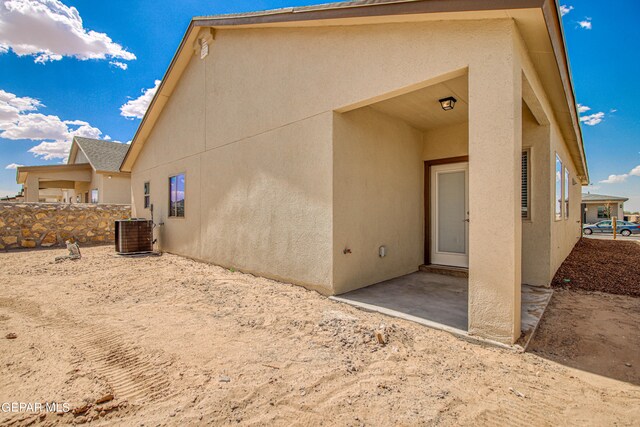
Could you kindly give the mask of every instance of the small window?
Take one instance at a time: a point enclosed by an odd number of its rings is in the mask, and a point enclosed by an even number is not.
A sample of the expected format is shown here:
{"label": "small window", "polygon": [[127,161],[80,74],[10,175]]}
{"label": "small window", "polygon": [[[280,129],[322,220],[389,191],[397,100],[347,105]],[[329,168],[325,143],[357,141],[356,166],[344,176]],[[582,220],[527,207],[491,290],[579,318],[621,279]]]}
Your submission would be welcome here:
{"label": "small window", "polygon": [[563,200],[562,194],[563,188],[563,165],[560,158],[556,153],[555,183],[555,220],[562,220]]}
{"label": "small window", "polygon": [[144,208],[147,209],[150,207],[150,184],[149,182],[145,182],[144,185]]}
{"label": "small window", "polygon": [[529,149],[522,152],[522,171],[521,169],[522,177],[521,202],[522,219],[530,219],[530,153]]}
{"label": "small window", "polygon": [[91,192],[91,203],[96,204],[98,203],[98,189],[92,189]]}
{"label": "small window", "polygon": [[178,174],[180,175],[173,176],[169,178],[169,216],[172,217],[185,217],[185,174]]}
{"label": "small window", "polygon": [[569,172],[568,168],[565,168],[564,179],[564,217],[568,219],[569,217]]}

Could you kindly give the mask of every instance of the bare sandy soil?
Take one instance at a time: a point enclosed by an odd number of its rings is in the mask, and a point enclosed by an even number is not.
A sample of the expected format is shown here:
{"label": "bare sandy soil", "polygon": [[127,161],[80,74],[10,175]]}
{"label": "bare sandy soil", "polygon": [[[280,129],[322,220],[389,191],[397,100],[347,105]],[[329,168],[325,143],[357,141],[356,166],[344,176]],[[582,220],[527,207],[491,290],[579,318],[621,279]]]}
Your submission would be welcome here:
{"label": "bare sandy soil", "polygon": [[[521,354],[465,342],[448,334],[333,302],[310,291],[170,255],[135,259],[119,258],[110,247],[83,248],[83,260],[52,263],[64,250],[0,253],[0,402],[68,402],[76,414],[0,414],[1,425],[92,423],[96,425],[374,425],[637,425],[640,421],[640,298],[562,291],[556,292],[530,353]],[[378,345],[373,333],[383,325],[388,344]],[[96,405],[96,400],[111,393],[115,399]],[[4,339],[7,333],[16,333],[17,339]]]}

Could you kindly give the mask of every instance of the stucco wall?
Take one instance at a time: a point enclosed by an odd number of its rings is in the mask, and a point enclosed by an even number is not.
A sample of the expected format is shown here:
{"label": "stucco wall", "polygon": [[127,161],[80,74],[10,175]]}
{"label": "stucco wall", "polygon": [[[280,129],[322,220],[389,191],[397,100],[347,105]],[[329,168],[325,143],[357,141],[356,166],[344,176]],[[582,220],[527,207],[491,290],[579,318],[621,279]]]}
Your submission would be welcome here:
{"label": "stucco wall", "polygon": [[0,203],[0,250],[42,247],[63,246],[66,239],[73,238],[81,243],[92,244],[99,244],[114,243],[114,220],[130,218],[130,205],[106,205],[51,203]]}
{"label": "stucco wall", "polygon": [[[165,250],[294,282],[324,288],[323,292],[332,292],[332,211],[333,172],[331,166],[332,115],[334,110],[386,93],[417,85],[429,85],[429,80],[470,67],[485,67],[487,55],[506,48],[514,23],[507,19],[491,21],[434,22],[348,26],[325,28],[272,28],[219,30],[206,58],[193,57],[154,128],[134,167],[132,176],[134,216],[149,215],[142,207],[144,180],[150,180],[156,213],[165,223],[160,239]],[[187,172],[187,219],[165,220],[167,200],[166,187],[170,168]],[[421,263],[422,247],[414,243],[417,252],[411,256],[414,269]],[[422,186],[422,152],[417,153],[416,162]],[[404,258],[389,271],[407,271]],[[414,187],[405,199],[421,196],[420,187]],[[413,239],[423,239],[421,223]],[[421,203],[415,203],[417,211],[420,216]],[[468,40],[474,40],[472,50]]]}
{"label": "stucco wall", "polygon": [[549,126],[543,126],[537,123],[528,107],[523,105],[523,127],[522,131],[523,149],[529,149],[529,168],[530,214],[528,219],[523,219],[522,226],[522,283],[537,286],[549,286],[550,282],[551,268],[550,257],[551,233],[550,229],[551,219],[549,213],[552,209],[549,182],[552,178],[549,160],[550,156],[550,134]]}
{"label": "stucco wall", "polygon": [[[133,169],[132,191],[135,216],[150,215],[143,207],[143,183],[149,179],[157,218],[165,222],[159,237],[164,250],[310,286],[332,294],[333,213],[332,128],[333,111],[353,103],[416,84],[426,85],[430,79],[474,65],[484,66],[488,52],[502,49],[513,25],[508,19],[491,21],[439,22],[352,26],[325,28],[274,28],[219,30],[206,58],[193,57],[154,128]],[[168,175],[178,170],[187,173],[186,219],[166,219]],[[411,262],[414,269],[421,263],[422,247],[414,243],[416,250]],[[406,271],[406,258],[389,270]],[[421,151],[416,156],[420,177],[422,186]],[[412,188],[410,197],[421,196],[420,187]],[[413,238],[422,239],[422,224]],[[420,215],[421,203],[416,203],[416,216]],[[475,45],[469,49],[471,38]]]}
{"label": "stucco wall", "polygon": [[[227,144],[205,150],[204,115],[206,108],[204,104],[204,70],[206,62],[194,57],[183,78],[174,92],[140,156],[132,175],[132,192],[135,216],[150,217],[150,211],[143,208],[144,182],[149,182],[155,219],[165,225],[158,230],[159,245],[163,250],[269,277],[299,283],[326,293],[331,293],[331,199],[332,190],[331,161],[332,113],[321,114]],[[185,218],[168,218],[168,177],[180,173],[185,173]]]}
{"label": "stucco wall", "polygon": [[[531,278],[541,284],[550,283],[560,265],[568,255],[581,236],[580,219],[581,186],[577,176],[577,170],[574,159],[569,152],[565,137],[558,126],[557,116],[559,112],[554,110],[550,103],[548,94],[542,86],[533,65],[533,61],[519,33],[514,33],[515,52],[518,56],[524,75],[531,87],[539,104],[542,114],[547,121],[549,143],[547,144],[542,157],[536,155],[533,166],[537,165],[537,171],[549,171],[549,177],[536,176],[536,171],[532,171],[535,180],[546,186],[545,190],[534,190],[534,198],[531,203],[536,218],[540,215],[545,216],[549,226],[549,268],[546,280],[540,273]],[[555,153],[559,153],[564,165],[568,166],[570,173],[570,218],[555,221]],[[523,268],[531,260],[523,261]],[[528,226],[523,223],[523,231]],[[562,90],[559,88],[546,90]],[[540,205],[545,208],[540,211]],[[541,236],[546,236],[546,230]]]}
{"label": "stucco wall", "polygon": [[[561,220],[555,220],[555,209],[553,203],[550,210],[552,216],[551,227],[551,273],[549,279],[551,281],[557,270],[580,238],[582,233],[581,228],[581,214],[580,210],[581,200],[581,186],[576,177],[576,168],[574,163],[569,155],[567,147],[563,137],[556,128],[551,127],[551,150],[550,167],[555,177],[555,155],[558,153],[563,163],[563,167],[569,168],[569,197],[570,205],[568,218],[563,217]],[[555,201],[555,180],[550,179],[551,191],[551,200]]]}
{"label": "stucco wall", "polygon": [[431,160],[449,158],[454,157],[467,156],[469,152],[468,148],[469,134],[469,128],[468,121],[464,123],[431,129],[423,133],[424,147],[422,156],[423,160]]}
{"label": "stucco wall", "polygon": [[[334,293],[340,293],[416,271],[423,262],[424,219],[423,198],[424,168],[422,159],[423,145],[422,132],[397,119],[366,107],[343,114],[334,114],[334,152],[333,158],[334,188],[333,223]],[[386,257],[379,257],[379,246],[386,246]],[[352,253],[345,254],[344,249],[349,249]]]}
{"label": "stucco wall", "polygon": [[131,193],[130,189],[131,185],[131,180],[129,174],[117,174],[102,174],[102,184],[99,188],[99,203],[124,204],[131,204]]}

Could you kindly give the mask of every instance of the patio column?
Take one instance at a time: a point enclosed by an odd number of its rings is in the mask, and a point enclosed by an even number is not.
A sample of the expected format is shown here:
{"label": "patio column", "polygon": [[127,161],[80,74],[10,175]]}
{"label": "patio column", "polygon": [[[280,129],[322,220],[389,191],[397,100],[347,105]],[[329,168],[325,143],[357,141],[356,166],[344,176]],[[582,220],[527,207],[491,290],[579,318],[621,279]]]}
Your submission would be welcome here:
{"label": "patio column", "polygon": [[521,207],[522,95],[522,72],[517,57],[505,48],[504,52],[497,52],[484,62],[469,68],[469,307],[469,333],[475,335],[511,345],[520,337],[521,279]]}
{"label": "patio column", "polygon": [[28,174],[25,184],[25,202],[39,202],[39,180],[38,175]]}

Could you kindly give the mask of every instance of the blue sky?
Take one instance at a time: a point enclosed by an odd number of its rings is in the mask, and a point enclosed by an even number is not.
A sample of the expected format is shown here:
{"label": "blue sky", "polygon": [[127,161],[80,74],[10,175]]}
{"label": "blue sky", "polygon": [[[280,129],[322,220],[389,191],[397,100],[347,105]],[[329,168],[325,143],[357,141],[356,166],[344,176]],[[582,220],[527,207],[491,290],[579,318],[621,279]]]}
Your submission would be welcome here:
{"label": "blue sky", "polygon": [[[117,0],[106,2],[91,0],[0,0],[0,196],[18,192],[13,165],[55,164],[63,161],[70,140],[75,134],[127,142],[133,137],[157,80],[161,79],[192,16],[256,10],[317,3],[322,1],[281,0],[241,1],[164,0],[146,1]],[[564,25],[577,98],[582,107],[583,131],[592,184],[591,192],[630,197],[627,208],[640,211],[640,118],[635,102],[640,96],[637,77],[640,73],[640,58],[638,51],[640,28],[635,22],[640,12],[640,1],[562,0]]]}

